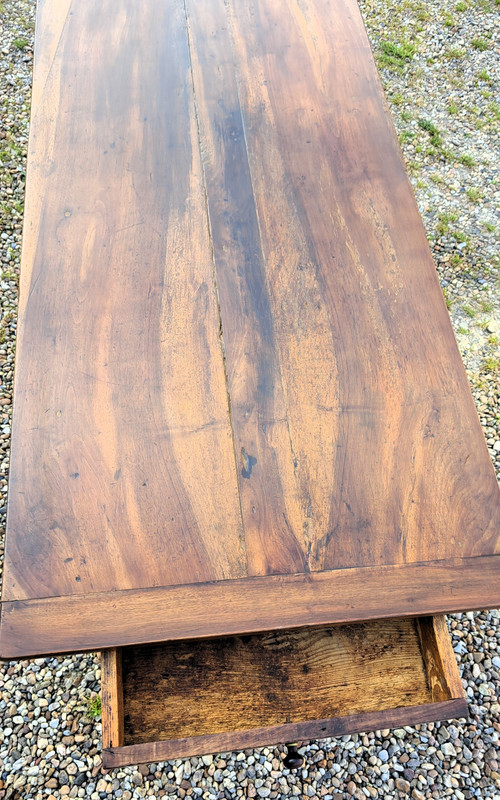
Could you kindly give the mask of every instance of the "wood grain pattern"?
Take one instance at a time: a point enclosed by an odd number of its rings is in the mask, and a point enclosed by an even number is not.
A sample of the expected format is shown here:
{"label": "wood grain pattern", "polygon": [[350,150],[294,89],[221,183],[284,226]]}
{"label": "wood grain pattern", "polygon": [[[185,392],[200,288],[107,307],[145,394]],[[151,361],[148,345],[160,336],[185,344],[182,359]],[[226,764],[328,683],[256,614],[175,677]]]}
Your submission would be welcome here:
{"label": "wood grain pattern", "polygon": [[275,631],[259,635],[176,642],[162,645],[123,649],[123,686],[126,720],[124,745],[166,739],[181,739],[204,735],[352,715],[400,706],[415,706],[432,702],[416,624],[413,620],[398,619],[331,628]]}
{"label": "wood grain pattern", "polygon": [[196,737],[182,740],[164,741],[125,746],[121,748],[103,750],[102,756],[104,768],[114,768],[119,766],[142,763],[148,763],[205,754],[247,749],[291,741],[305,741],[387,728],[418,724],[437,720],[454,719],[467,716],[467,705],[462,699],[421,706],[398,708],[380,712],[372,712],[336,719],[316,720],[300,723]]}
{"label": "wood grain pattern", "polygon": [[365,568],[283,576],[266,576],[227,581],[130,591],[3,603],[0,649],[3,659],[52,653],[99,649],[105,640],[108,647],[237,634],[313,625],[361,622],[370,619],[425,615],[468,608],[479,609],[484,607],[484,586],[489,585],[494,603],[500,604],[500,586],[498,580],[500,556],[373,568]]}
{"label": "wood grain pattern", "polygon": [[417,622],[429,687],[431,691],[433,701],[437,702],[453,698],[465,698],[465,694],[457,667],[456,657],[451,645],[450,637],[444,616],[419,618]]}
{"label": "wood grain pattern", "polygon": [[37,88],[34,99],[21,295],[4,599],[52,596],[235,577],[247,572],[209,237],[191,85],[185,19],[180,3],[168,0],[146,13],[134,0],[123,3],[109,25],[110,4],[46,2],[42,5],[37,28]]}
{"label": "wood grain pattern", "polygon": [[[482,438],[424,232],[379,85],[356,0],[246,3],[241,0],[212,0],[202,8],[187,0],[193,71],[222,316],[236,447],[257,459],[250,480],[239,478],[250,571],[260,574],[291,570],[277,560],[286,546],[296,565],[302,550],[305,570],[431,560],[451,555],[468,556],[499,550],[498,488]],[[471,481],[484,499],[469,503]],[[256,308],[259,342],[253,344]]]}
{"label": "wood grain pattern", "polygon": [[[206,0],[124,0],[118,10],[110,0],[40,0],[38,17],[15,388],[12,453],[0,645],[1,656],[90,649],[161,640],[477,608],[500,603],[496,555],[500,554],[499,491],[358,8],[354,0]],[[74,629],[75,611],[90,623]]]}
{"label": "wood grain pattern", "polygon": [[[435,691],[439,671],[440,633],[447,628],[443,618],[434,621],[401,619],[329,628],[277,631],[259,635],[123,649],[123,669],[125,732],[125,747],[103,748],[103,763],[109,767],[163,758],[187,757],[195,754],[336,735],[370,729],[467,715],[467,706],[460,686],[460,696],[455,698],[452,691],[441,691],[439,700]],[[447,676],[441,675],[441,688],[460,680],[455,659]],[[423,633],[427,640],[433,639],[433,663],[430,667],[426,662],[428,650],[420,645]],[[428,682],[429,671],[433,673],[435,680]]]}
{"label": "wood grain pattern", "polygon": [[124,718],[122,668],[122,650],[118,648],[104,651],[101,655],[101,691],[102,713],[102,742],[104,748],[121,747],[124,743]]}

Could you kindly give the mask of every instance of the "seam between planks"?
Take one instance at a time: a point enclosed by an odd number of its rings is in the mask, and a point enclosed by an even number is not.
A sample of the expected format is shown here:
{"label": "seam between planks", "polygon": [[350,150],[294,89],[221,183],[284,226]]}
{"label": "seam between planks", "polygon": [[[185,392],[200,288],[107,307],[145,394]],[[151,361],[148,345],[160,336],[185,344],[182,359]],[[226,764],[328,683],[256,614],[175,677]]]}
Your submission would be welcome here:
{"label": "seam between planks", "polygon": [[205,209],[207,225],[209,236],[212,266],[212,277],[218,316],[218,336],[223,365],[227,404],[232,441],[238,499],[246,562],[246,570],[248,575],[248,561],[243,510],[241,497],[240,484],[238,477],[238,460],[229,383],[221,308],[217,280],[217,274],[212,231],[210,217],[210,210],[205,169],[198,107],[194,77],[192,51],[192,41],[190,33],[189,17],[186,0],[182,0],[186,25],[186,30],[194,110],[197,130],[198,146],[201,167]]}

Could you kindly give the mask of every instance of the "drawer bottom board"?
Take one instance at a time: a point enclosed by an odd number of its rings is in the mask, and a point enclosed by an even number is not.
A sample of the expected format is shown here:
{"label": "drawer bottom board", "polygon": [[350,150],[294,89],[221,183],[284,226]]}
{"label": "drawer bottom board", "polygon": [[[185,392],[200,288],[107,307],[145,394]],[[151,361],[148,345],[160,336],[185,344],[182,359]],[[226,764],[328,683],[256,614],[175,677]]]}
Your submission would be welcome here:
{"label": "drawer bottom board", "polygon": [[355,732],[466,715],[467,707],[444,617],[382,620],[361,624],[287,630],[203,640],[192,640],[110,650],[103,653],[102,687],[103,693],[103,760],[106,767],[182,757]]}

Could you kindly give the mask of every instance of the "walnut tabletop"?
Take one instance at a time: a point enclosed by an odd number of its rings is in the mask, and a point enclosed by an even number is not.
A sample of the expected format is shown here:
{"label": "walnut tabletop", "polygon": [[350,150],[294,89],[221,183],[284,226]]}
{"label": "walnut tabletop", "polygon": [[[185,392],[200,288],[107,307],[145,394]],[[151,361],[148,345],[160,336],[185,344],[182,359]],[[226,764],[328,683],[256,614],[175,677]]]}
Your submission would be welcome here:
{"label": "walnut tabletop", "polygon": [[356,0],[122,0],[39,0],[24,239],[0,653],[3,658],[324,624],[480,608],[500,604],[498,487]]}

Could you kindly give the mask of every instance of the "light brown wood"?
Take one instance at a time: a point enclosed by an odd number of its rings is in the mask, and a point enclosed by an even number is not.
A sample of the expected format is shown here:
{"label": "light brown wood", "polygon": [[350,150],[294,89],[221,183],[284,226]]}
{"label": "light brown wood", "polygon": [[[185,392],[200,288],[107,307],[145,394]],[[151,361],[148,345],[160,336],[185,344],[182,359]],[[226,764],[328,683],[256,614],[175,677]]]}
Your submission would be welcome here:
{"label": "light brown wood", "polygon": [[[262,634],[123,649],[123,687],[125,726],[124,748],[104,747],[105,764],[110,766],[157,757],[157,751],[170,758],[223,749],[229,740],[231,749],[315,737],[322,737],[376,727],[403,724],[466,714],[466,702],[462,689],[456,697],[448,684],[459,678],[456,661],[448,664],[448,674],[441,673],[441,620],[425,620],[397,619],[355,625],[279,631]],[[433,641],[432,647],[421,646],[421,638]]]}
{"label": "light brown wood", "polygon": [[418,632],[414,621],[400,619],[332,628],[289,630],[247,636],[174,643],[123,649],[124,701],[127,717],[125,744],[189,737],[305,721],[314,718],[322,719],[390,708],[400,705],[413,706],[433,702],[420,650]]}
{"label": "light brown wood", "polygon": [[39,5],[23,253],[0,656],[11,657],[317,624],[445,612],[500,604],[496,562],[500,554],[498,487],[360,15],[355,0],[206,0],[123,0],[118,9],[112,0],[45,0]]}
{"label": "light brown wood", "polygon": [[[380,617],[412,616],[457,610],[464,607],[479,609],[484,606],[484,585],[488,583],[499,591],[498,578],[500,557],[475,558],[473,565],[470,559],[379,568],[368,568],[283,576],[256,577],[218,583],[153,588],[145,591],[120,592],[3,604],[1,653],[6,658],[57,652],[100,649],[103,638],[109,647],[234,634],[300,626],[357,622]],[[380,595],[380,584],[384,585],[384,595]]]}
{"label": "light brown wood", "polygon": [[101,692],[102,714],[102,740],[103,748],[121,747],[124,743],[124,723],[122,669],[122,650],[119,648],[103,651],[101,655]]}

